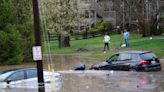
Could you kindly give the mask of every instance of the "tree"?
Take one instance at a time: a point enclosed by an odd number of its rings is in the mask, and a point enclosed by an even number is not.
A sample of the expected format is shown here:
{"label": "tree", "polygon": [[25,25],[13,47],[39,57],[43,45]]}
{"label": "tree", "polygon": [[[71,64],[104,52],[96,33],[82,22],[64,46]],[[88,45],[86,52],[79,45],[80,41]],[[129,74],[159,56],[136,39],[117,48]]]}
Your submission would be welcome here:
{"label": "tree", "polygon": [[1,47],[0,52],[1,53],[0,56],[0,61],[1,61],[0,63],[3,64],[20,64],[22,62],[23,58],[23,51],[22,51],[20,43],[21,43],[21,38],[19,32],[17,32],[13,25],[9,25],[6,27],[8,27],[4,33],[4,31],[0,31],[0,44],[1,42],[0,47]]}
{"label": "tree", "polygon": [[33,23],[32,8],[32,0],[12,0],[12,2],[13,10],[14,14],[10,16],[14,16],[14,23],[16,26],[16,30],[18,30],[21,35],[21,39],[22,41],[20,45],[21,45],[23,52],[24,57],[24,61],[32,61],[32,49],[31,49],[34,44],[34,34],[33,36],[34,32]]}
{"label": "tree", "polygon": [[32,55],[31,50],[33,43],[33,34],[32,19],[31,4],[31,0],[0,0],[0,29],[1,35],[0,40],[2,44],[1,45],[0,52],[1,63],[6,64],[16,64],[20,63],[24,60],[25,61],[27,61],[27,57],[31,59],[32,59]]}
{"label": "tree", "polygon": [[12,4],[13,3],[9,1],[11,0],[1,0],[0,3],[0,44],[1,42],[0,47],[1,47],[0,50],[0,63],[3,64],[17,64],[21,63],[23,58],[21,46],[19,44],[21,43],[20,36],[19,32],[16,30],[16,26],[14,24],[14,16],[11,15],[14,15]]}
{"label": "tree", "polygon": [[42,0],[41,3],[42,8],[41,8],[43,12],[43,16],[46,16],[46,24],[49,32],[51,33],[55,33],[57,35],[59,44],[59,47],[69,47],[70,45],[70,32],[74,30],[72,30],[76,24],[78,20],[78,0]]}

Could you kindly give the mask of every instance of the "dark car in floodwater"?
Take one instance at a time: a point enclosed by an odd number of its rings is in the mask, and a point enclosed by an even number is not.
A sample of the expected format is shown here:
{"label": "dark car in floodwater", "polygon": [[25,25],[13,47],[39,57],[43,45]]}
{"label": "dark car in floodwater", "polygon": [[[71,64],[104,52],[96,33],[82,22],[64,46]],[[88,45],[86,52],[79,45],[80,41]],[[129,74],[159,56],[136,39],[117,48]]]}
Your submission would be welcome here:
{"label": "dark car in floodwater", "polygon": [[159,60],[155,54],[153,52],[149,51],[123,51],[119,52],[113,55],[106,60],[107,61],[101,62],[97,64],[92,65],[90,69],[101,70],[116,70],[133,71],[153,71],[155,70],[160,71],[161,69],[161,65]]}

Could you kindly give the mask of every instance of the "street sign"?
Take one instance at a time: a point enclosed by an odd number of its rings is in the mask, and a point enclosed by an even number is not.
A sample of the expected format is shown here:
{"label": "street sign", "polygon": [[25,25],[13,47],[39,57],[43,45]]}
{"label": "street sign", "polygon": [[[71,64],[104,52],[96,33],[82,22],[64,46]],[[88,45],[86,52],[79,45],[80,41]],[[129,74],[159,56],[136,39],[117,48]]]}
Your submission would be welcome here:
{"label": "street sign", "polygon": [[33,52],[33,59],[34,61],[41,60],[42,60],[42,57],[41,46],[35,46],[32,48]]}

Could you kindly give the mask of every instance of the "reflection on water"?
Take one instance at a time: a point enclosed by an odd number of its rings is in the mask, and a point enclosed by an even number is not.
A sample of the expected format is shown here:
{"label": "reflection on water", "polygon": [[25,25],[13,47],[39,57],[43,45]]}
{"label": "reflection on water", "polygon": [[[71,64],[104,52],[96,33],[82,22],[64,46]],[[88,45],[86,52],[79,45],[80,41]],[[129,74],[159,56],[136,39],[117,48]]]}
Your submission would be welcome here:
{"label": "reflection on water", "polygon": [[9,88],[2,88],[1,87],[0,92],[45,92],[45,88],[44,87],[32,88],[13,88],[7,87]]}
{"label": "reflection on water", "polygon": [[45,87],[39,87],[38,90],[38,92],[45,92]]}
{"label": "reflection on water", "polygon": [[23,88],[2,88],[1,87],[0,92],[38,92],[38,89],[31,89],[27,88],[29,89]]}

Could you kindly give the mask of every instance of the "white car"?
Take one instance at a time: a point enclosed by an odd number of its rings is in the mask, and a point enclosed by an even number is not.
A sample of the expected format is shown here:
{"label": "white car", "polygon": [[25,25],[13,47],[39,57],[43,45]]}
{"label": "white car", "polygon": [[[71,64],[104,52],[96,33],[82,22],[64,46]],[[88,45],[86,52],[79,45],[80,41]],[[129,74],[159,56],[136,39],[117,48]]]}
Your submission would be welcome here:
{"label": "white car", "polygon": [[[5,88],[7,86],[18,86],[16,87],[21,86],[32,87],[36,87],[38,86],[37,77],[37,69],[35,68],[22,68],[20,69],[13,69],[0,72],[0,88]],[[50,72],[45,70],[43,71],[44,77],[44,82],[46,83],[59,82],[54,84],[56,85],[57,84],[61,84],[61,78],[59,73],[55,72]]]}

